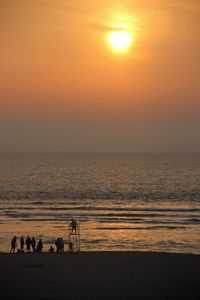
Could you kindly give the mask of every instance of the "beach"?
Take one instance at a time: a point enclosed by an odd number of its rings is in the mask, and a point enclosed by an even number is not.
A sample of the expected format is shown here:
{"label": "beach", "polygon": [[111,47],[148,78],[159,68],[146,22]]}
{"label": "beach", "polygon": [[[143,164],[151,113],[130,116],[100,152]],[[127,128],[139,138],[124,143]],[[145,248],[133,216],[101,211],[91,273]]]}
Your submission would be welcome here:
{"label": "beach", "polygon": [[72,254],[67,253],[63,254],[50,253],[34,254],[16,254],[0,253],[0,260],[1,271],[0,275],[0,298],[3,299],[107,299],[199,299],[200,295],[199,279],[200,279],[200,255],[183,254],[138,252],[82,252],[84,253]]}

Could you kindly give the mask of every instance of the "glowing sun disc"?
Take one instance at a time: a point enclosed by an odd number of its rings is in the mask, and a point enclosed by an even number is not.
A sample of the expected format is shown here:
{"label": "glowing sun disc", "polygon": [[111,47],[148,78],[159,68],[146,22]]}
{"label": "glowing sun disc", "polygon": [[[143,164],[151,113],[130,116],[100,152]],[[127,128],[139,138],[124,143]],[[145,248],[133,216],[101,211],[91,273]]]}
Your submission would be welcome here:
{"label": "glowing sun disc", "polygon": [[111,45],[114,50],[120,52],[125,50],[130,47],[131,43],[131,37],[130,33],[121,31],[119,32],[111,32],[109,35],[109,41]]}

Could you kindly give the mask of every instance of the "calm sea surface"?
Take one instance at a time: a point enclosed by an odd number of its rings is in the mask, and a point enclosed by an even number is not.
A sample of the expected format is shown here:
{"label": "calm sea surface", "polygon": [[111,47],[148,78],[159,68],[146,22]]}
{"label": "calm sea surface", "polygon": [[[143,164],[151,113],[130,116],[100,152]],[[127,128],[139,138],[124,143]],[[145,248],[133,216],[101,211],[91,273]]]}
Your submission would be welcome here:
{"label": "calm sea surface", "polygon": [[29,235],[43,238],[45,251],[54,243],[56,238],[62,236],[67,241],[68,229],[68,224],[71,217],[75,217],[80,221],[81,237],[81,247],[82,251],[103,250],[127,250],[181,252],[200,253],[200,156],[182,155],[31,155],[0,155],[0,251],[10,251],[10,239],[14,236]]}

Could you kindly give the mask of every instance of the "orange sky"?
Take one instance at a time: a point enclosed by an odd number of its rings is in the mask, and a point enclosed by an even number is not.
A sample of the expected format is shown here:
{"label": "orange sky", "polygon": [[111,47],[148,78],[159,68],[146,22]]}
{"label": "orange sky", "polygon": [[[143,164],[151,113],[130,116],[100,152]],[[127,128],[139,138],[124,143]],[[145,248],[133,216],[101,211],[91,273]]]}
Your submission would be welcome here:
{"label": "orange sky", "polygon": [[[20,122],[28,122],[37,137],[38,122],[43,122],[47,128],[57,128],[59,122],[59,127],[64,129],[68,122],[94,125],[98,123],[99,128],[103,128],[106,122],[110,124],[123,124],[125,132],[131,131],[131,126],[152,126],[152,132],[156,121],[166,127],[172,120],[177,124],[181,120],[181,126],[192,122],[189,136],[194,133],[195,144],[198,135],[199,123],[195,121],[199,118],[200,104],[199,98],[200,94],[199,74],[200,66],[200,0],[194,0],[120,0],[75,0],[0,0],[0,121],[13,126]],[[125,53],[115,53],[107,42],[107,36],[111,31],[125,26],[130,33],[134,42]],[[6,132],[7,124],[0,132],[7,143],[14,133]],[[115,132],[117,128],[110,130],[110,136]],[[135,134],[141,137],[142,133],[138,130]],[[69,150],[64,145],[58,149]],[[85,133],[83,124],[80,129]],[[40,139],[36,148],[39,149]],[[32,144],[36,143],[37,138]]]}

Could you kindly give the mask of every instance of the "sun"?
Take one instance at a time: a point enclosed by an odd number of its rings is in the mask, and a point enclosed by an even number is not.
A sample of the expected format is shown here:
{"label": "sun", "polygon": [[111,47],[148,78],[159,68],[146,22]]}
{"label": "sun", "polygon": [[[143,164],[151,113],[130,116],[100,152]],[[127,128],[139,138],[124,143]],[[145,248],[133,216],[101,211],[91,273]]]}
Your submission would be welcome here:
{"label": "sun", "polygon": [[121,31],[117,31],[115,32],[110,32],[109,35],[109,42],[113,50],[117,52],[123,52],[127,50],[131,45],[132,40],[131,35],[129,32]]}

